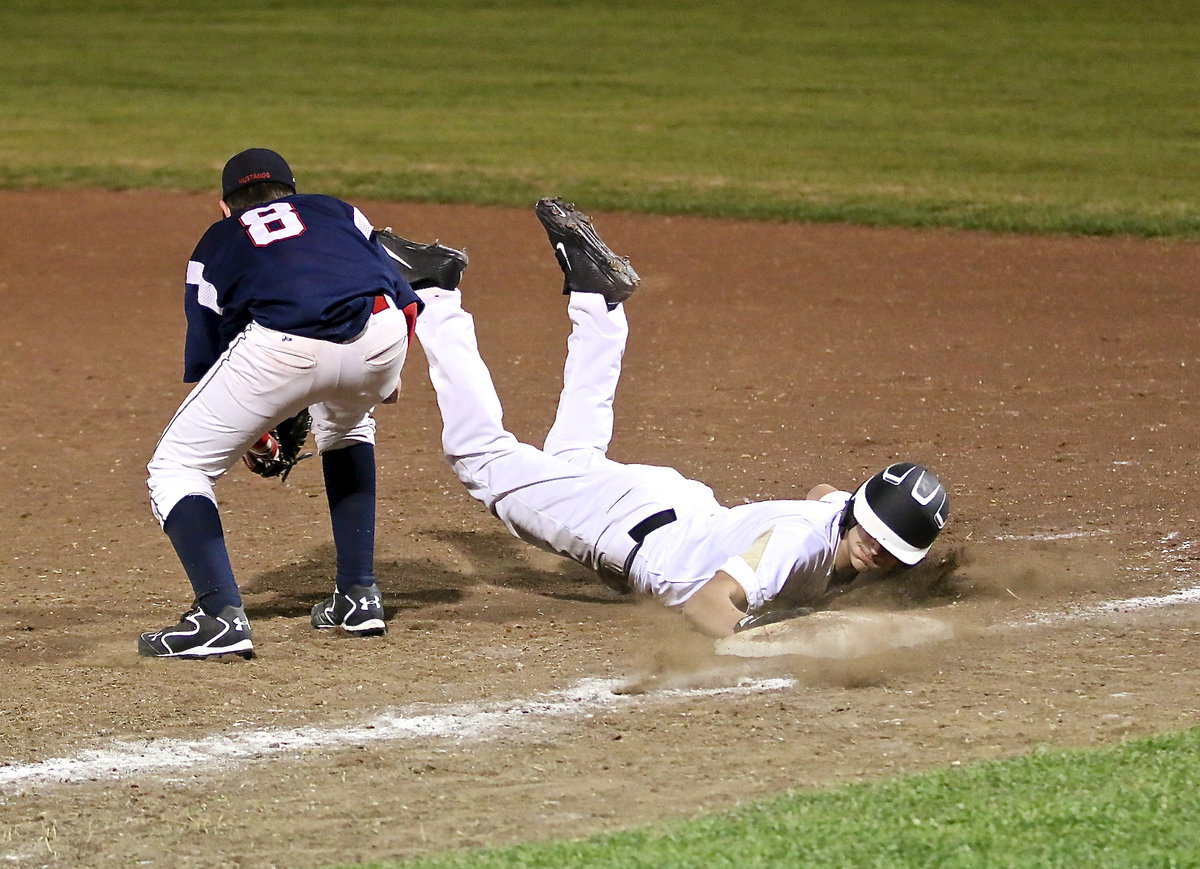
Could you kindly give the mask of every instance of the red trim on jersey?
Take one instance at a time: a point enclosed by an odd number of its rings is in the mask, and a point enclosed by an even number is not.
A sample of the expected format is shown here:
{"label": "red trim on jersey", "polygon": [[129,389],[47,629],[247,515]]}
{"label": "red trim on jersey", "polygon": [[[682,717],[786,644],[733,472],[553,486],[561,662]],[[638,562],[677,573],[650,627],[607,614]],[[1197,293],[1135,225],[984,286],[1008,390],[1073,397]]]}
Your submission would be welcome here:
{"label": "red trim on jersey", "polygon": [[402,310],[408,325],[409,334],[408,336],[410,346],[414,339],[418,313],[418,302],[412,302],[405,306]]}
{"label": "red trim on jersey", "polygon": [[[409,343],[411,344],[415,336],[415,329],[418,313],[418,302],[411,302],[401,310],[407,322]],[[372,314],[378,313],[384,310],[390,306],[394,306],[389,297],[383,293],[375,297]]]}

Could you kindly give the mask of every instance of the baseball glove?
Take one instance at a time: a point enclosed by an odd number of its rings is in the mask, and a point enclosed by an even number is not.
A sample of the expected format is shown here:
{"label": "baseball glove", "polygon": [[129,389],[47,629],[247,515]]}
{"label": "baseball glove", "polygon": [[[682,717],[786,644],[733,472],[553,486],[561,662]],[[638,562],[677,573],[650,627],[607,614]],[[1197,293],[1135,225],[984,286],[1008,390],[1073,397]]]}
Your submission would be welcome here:
{"label": "baseball glove", "polygon": [[452,290],[457,288],[469,260],[466,252],[440,245],[437,241],[431,244],[422,244],[405,239],[393,233],[389,227],[375,230],[375,236],[391,259],[397,270],[413,289],[420,289],[436,287]]}
{"label": "baseball glove", "polygon": [[266,478],[279,477],[285,482],[292,469],[299,461],[311,457],[312,453],[301,453],[311,428],[311,418],[309,410],[305,409],[283,421],[260,438],[243,457],[243,462],[251,472]]}

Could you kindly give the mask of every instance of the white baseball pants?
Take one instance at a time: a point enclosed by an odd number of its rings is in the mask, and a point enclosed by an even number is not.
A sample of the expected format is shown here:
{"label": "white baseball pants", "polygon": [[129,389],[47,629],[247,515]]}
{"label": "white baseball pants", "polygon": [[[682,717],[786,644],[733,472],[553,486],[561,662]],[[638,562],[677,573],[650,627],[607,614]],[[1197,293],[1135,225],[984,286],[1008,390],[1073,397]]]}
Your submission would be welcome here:
{"label": "white baseball pants", "polygon": [[454,471],[471,494],[504,522],[514,536],[579,562],[602,573],[620,573],[635,544],[628,532],[642,519],[693,495],[695,485],[670,468],[620,464],[605,457],[613,429],[613,403],[628,331],[623,307],[609,312],[603,299],[595,294],[571,293],[568,308],[572,329],[557,414],[542,451],[520,442],[504,428],[501,405],[489,372],[479,352],[472,317],[462,307],[459,292],[433,289],[418,291],[426,305],[416,329],[427,357],[443,421],[443,449]]}
{"label": "white baseball pants", "polygon": [[148,465],[151,506],[161,525],[177,502],[190,495],[202,495],[216,502],[213,483],[233,465],[264,432],[308,406],[313,417],[313,436],[319,453],[357,443],[374,443],[373,407],[397,389],[408,348],[408,324],[402,312],[392,305],[370,316],[363,332],[351,342],[340,344],[278,332],[253,323],[240,333],[180,406],[163,433]]}

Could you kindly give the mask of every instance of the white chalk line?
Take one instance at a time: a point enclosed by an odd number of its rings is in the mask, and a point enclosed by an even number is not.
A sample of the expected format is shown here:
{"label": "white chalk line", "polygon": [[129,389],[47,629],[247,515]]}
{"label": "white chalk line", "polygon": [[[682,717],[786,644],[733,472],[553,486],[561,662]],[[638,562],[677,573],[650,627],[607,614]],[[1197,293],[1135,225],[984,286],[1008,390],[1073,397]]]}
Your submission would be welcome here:
{"label": "white chalk line", "polygon": [[[1000,630],[1023,627],[1040,627],[1087,620],[1110,615],[1140,610],[1200,603],[1200,585],[1161,595],[1145,596],[1071,607],[1064,610],[1035,612],[1022,620],[1004,625],[995,626],[992,630]],[[1179,532],[1173,531],[1159,539],[1160,544],[1170,544],[1172,548],[1163,550],[1158,554],[1166,561],[1176,560],[1179,553],[1191,550],[1196,542],[1190,540],[1178,542]],[[1071,532],[1055,535],[1033,535],[1022,538],[1014,534],[996,539],[1035,539],[1044,540],[1101,535],[1109,532],[1101,531]],[[1178,572],[1192,573],[1192,568],[1185,563],[1172,568]]]}
{"label": "white chalk line", "polygon": [[742,679],[737,685],[708,688],[658,690],[650,694],[627,695],[614,692],[621,683],[615,680],[585,679],[569,688],[527,700],[449,705],[422,712],[415,709],[390,711],[359,725],[329,727],[268,728],[213,735],[193,740],[166,738],[114,741],[109,748],[84,750],[74,755],[0,767],[0,789],[5,797],[33,791],[44,785],[100,781],[111,782],[158,774],[165,776],[193,771],[210,771],[315,750],[331,752],[355,745],[435,738],[480,741],[508,734],[520,734],[553,718],[586,717],[610,707],[630,707],[698,697],[754,694],[785,689],[795,684],[789,677],[754,680]]}
{"label": "white chalk line", "polygon": [[1078,531],[1055,533],[1009,534],[994,535],[993,539],[1001,541],[1017,540],[1022,541],[1050,541],[1102,536],[1107,536],[1110,532],[1104,530],[1093,530],[1089,531]]}
{"label": "white chalk line", "polygon": [[[43,786],[98,781],[111,782],[151,775],[171,776],[195,770],[212,771],[315,750],[330,752],[352,745],[436,738],[482,741],[508,734],[519,735],[556,718],[586,717],[605,709],[657,705],[674,700],[709,696],[754,694],[791,688],[796,682],[788,677],[740,681],[737,685],[709,688],[655,690],[648,694],[627,695],[614,692],[621,683],[615,680],[585,679],[568,688],[526,700],[425,707],[432,711],[413,709],[388,712],[359,725],[332,727],[268,728],[213,735],[194,740],[159,738],[144,740],[116,740],[108,748],[83,750],[73,755],[0,767],[0,799],[34,791]],[[1136,610],[1200,603],[1200,585],[1159,596],[1144,596],[1073,608],[1066,611],[1038,613],[1018,621],[996,626],[991,630],[1047,626]]]}
{"label": "white chalk line", "polygon": [[1146,596],[1098,603],[1093,605],[1072,607],[1064,611],[1035,613],[1025,619],[999,627],[1003,628],[1022,627],[1037,627],[1092,619],[1097,617],[1146,609],[1158,608],[1189,604],[1200,603],[1200,586],[1180,590],[1163,596]]}

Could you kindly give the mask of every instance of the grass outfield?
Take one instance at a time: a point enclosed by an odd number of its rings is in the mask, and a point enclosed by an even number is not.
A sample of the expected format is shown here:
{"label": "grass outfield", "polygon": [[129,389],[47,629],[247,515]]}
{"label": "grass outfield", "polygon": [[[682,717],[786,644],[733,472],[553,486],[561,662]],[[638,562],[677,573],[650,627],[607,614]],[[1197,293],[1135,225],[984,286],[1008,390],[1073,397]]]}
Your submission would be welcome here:
{"label": "grass outfield", "polygon": [[417,869],[545,867],[750,867],[1092,867],[1195,867],[1200,861],[1200,728],[1188,732],[1135,741],[1096,751],[1046,752],[1007,762],[991,762],[879,782],[797,792],[728,814],[579,841],[456,854],[410,862],[371,865]]}
{"label": "grass outfield", "polygon": [[[3,0],[0,11],[0,187],[86,186],[214,191],[220,167],[232,152],[252,144],[276,147],[290,159],[304,189],[352,197],[521,205],[553,192],[588,208],[881,224],[1200,238],[1200,95],[1196,79],[1200,24],[1194,0],[993,0],[759,0],[578,0],[446,0],[404,8],[385,2],[287,0],[269,5],[233,0]],[[1092,752],[1044,754],[883,782],[799,792],[733,814],[593,839],[422,861],[408,866],[1200,866],[1200,730]]]}
{"label": "grass outfield", "polygon": [[209,191],[226,156],[246,145],[274,146],[290,157],[305,188],[354,197],[524,205],[549,192],[573,198],[593,208],[887,224],[1200,237],[1200,91],[1195,87],[1200,24],[1193,0],[1056,0],[1052,3],[894,0],[711,0],[701,3],[655,0],[443,0],[428,4],[311,0],[252,5],[241,0],[4,0],[0,16],[0,186],[141,186]]}

